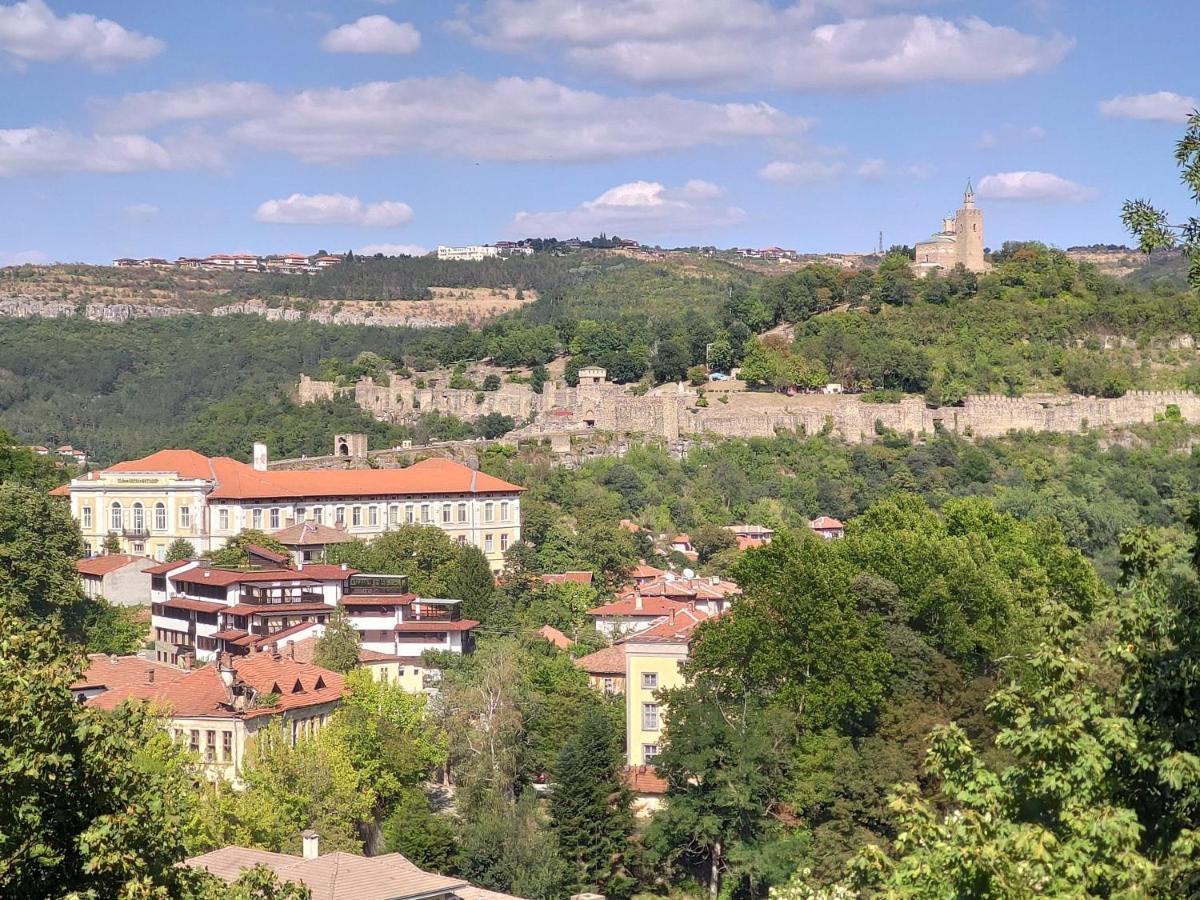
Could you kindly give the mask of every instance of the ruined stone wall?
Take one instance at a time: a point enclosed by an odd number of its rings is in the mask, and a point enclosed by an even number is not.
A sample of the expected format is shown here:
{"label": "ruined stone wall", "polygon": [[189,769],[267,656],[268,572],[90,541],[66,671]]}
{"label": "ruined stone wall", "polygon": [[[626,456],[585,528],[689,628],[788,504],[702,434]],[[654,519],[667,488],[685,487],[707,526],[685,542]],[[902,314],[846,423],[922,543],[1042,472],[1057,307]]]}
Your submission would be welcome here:
{"label": "ruined stone wall", "polygon": [[[639,397],[623,386],[606,383],[568,387],[561,383],[546,383],[542,395],[535,395],[526,385],[504,384],[499,391],[483,393],[482,402],[477,402],[478,391],[414,387],[410,380],[397,380],[385,387],[365,379],[352,388],[357,403],[382,420],[398,422],[432,410],[470,420],[495,411],[529,424],[515,432],[516,439],[577,435],[590,431],[660,437],[672,443],[691,437],[706,435],[741,438],[769,437],[781,430],[817,434],[826,430],[849,443],[874,441],[878,426],[915,437],[934,433],[936,429],[979,437],[998,437],[1013,431],[1079,432],[1091,428],[1120,427],[1153,422],[1174,405],[1185,421],[1200,422],[1200,396],[1186,391],[1135,391],[1116,399],[1058,396],[1011,398],[991,395],[969,396],[961,407],[927,408],[920,396],[906,396],[896,403],[866,403],[859,396],[800,395],[792,397],[732,392],[727,403],[716,402],[710,393],[708,406],[697,406],[701,394],[686,385],[665,386]],[[301,402],[309,402],[351,390],[302,376],[298,392]]]}

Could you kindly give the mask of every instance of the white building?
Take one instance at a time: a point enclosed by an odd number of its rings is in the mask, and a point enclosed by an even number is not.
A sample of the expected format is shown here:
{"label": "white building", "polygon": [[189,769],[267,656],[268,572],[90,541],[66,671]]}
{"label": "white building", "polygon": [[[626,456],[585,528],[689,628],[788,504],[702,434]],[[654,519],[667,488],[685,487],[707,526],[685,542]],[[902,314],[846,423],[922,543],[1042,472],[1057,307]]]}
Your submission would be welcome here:
{"label": "white building", "polygon": [[453,247],[440,245],[437,249],[437,259],[442,260],[465,261],[479,261],[489,258],[496,258],[501,256],[501,249],[488,245],[473,245],[461,247]]}

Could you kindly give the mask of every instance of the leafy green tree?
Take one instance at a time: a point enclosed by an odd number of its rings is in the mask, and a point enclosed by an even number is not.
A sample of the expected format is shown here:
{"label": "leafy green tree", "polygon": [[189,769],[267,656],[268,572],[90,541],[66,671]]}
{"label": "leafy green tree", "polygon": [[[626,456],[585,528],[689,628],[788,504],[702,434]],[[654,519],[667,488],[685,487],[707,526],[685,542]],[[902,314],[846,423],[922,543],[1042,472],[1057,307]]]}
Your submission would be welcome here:
{"label": "leafy green tree", "polygon": [[23,446],[18,445],[12,435],[0,427],[0,483],[6,482],[19,484],[32,488],[47,490],[65,481],[68,471],[59,468],[56,464],[57,460],[47,455],[40,455]]}
{"label": "leafy green tree", "polygon": [[555,767],[553,789],[550,799],[550,824],[557,841],[559,855],[571,870],[571,890],[601,893],[607,897],[624,898],[631,895],[636,885],[635,864],[630,858],[634,825],[630,805],[630,794],[622,779],[623,756],[620,731],[601,709],[594,708],[584,715],[577,732],[565,745]]}
{"label": "leafy green tree", "polygon": [[399,574],[409,576],[409,589],[422,596],[446,596],[449,582],[459,562],[459,547],[437,526],[404,525],[379,536],[369,543],[357,542],[343,543],[328,549],[329,562],[344,563],[362,570],[383,574]]}
{"label": "leafy green tree", "polygon": [[536,900],[557,900],[563,896],[568,874],[566,867],[558,857],[552,834],[544,828],[536,795],[527,789],[514,804],[502,803],[493,797],[471,816],[463,830],[458,875],[479,886]]}
{"label": "leafy green tree", "polygon": [[457,830],[449,817],[433,812],[423,791],[417,786],[405,790],[396,800],[388,816],[381,824],[381,852],[397,852],[419,867],[429,871],[448,873],[456,868],[459,849]]}
{"label": "leafy green tree", "polygon": [[[250,869],[243,871],[235,881],[229,884],[210,874],[203,878],[202,886],[196,889],[194,900],[311,900],[311,890],[307,885],[290,882],[281,882],[276,874],[265,866],[259,864]],[[193,900],[189,894],[187,900]]]}
{"label": "leafy green tree", "polygon": [[651,363],[651,367],[655,380],[660,383],[681,381],[685,379],[690,361],[689,354],[686,348],[678,341],[673,339],[660,342],[654,353]]}
{"label": "leafy green tree", "polygon": [[196,558],[196,550],[193,544],[184,538],[176,538],[168,547],[165,556],[165,562],[177,562]]}
{"label": "leafy green tree", "polygon": [[541,394],[544,386],[549,377],[549,373],[544,365],[539,364],[532,368],[530,378],[530,387],[534,394]]}
{"label": "leafy green tree", "polygon": [[[1140,249],[1147,254],[1157,249],[1168,249],[1179,246],[1190,261],[1189,281],[1193,288],[1200,289],[1200,217],[1191,216],[1181,225],[1170,225],[1167,213],[1156,208],[1144,200],[1125,201],[1122,208],[1122,223],[1138,239]],[[1200,110],[1194,110],[1188,118],[1186,132],[1176,145],[1175,159],[1182,173],[1182,180],[1189,190],[1193,201],[1200,204]]]}
{"label": "leafy green tree", "polygon": [[[0,727],[6,737],[0,742],[0,894],[13,897],[82,896],[178,896],[187,889],[189,874],[177,865],[185,857],[184,830],[193,808],[192,776],[182,750],[176,748],[158,721],[139,705],[125,705],[110,713],[79,705],[69,688],[82,674],[81,659],[64,646],[64,635],[49,625],[34,622],[6,611],[0,615]],[[25,608],[36,606],[30,597]]]}
{"label": "leafy green tree", "polygon": [[313,662],[317,665],[343,674],[351,672],[358,667],[361,650],[361,640],[343,607],[337,607],[329,616],[323,633],[317,640],[313,655]]}
{"label": "leafy green tree", "polygon": [[254,545],[276,553],[287,555],[289,552],[285,546],[273,537],[258,529],[246,529],[228,540],[222,548],[211,555],[211,561],[214,565],[233,568],[246,567],[249,563],[246,545]]}
{"label": "leafy green tree", "polygon": [[3,615],[45,621],[57,616],[72,636],[79,637],[85,605],[75,561],[82,556],[82,542],[78,528],[65,505],[37,490],[10,483],[0,484],[0,611]]}
{"label": "leafy green tree", "polygon": [[714,525],[704,525],[690,533],[692,543],[701,563],[706,563],[721,552],[737,546],[737,540],[734,534],[727,529]]}
{"label": "leafy green tree", "polygon": [[447,580],[446,587],[448,597],[462,601],[462,614],[467,618],[471,618],[487,624],[496,612],[496,580],[492,572],[490,563],[478,548],[473,546],[464,546],[459,549],[457,563]]}
{"label": "leafy green tree", "polygon": [[118,655],[126,655],[134,653],[141,648],[148,636],[148,623],[139,617],[144,608],[111,605],[103,597],[85,601],[82,623],[85,644],[88,652]]}
{"label": "leafy green tree", "polygon": [[492,391],[497,391],[501,386],[501,381],[500,376],[494,373],[490,373],[483,379],[482,386],[482,390],[491,392]]}
{"label": "leafy green tree", "polygon": [[122,552],[122,547],[120,537],[114,532],[110,532],[105,537],[102,543],[102,548],[105,554],[118,554]]}

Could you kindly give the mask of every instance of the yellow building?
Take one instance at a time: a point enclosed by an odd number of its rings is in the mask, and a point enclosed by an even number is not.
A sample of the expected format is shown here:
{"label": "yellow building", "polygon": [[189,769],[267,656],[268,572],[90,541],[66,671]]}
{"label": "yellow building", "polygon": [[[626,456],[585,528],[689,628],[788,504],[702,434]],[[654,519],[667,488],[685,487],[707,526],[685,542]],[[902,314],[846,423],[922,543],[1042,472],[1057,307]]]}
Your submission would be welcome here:
{"label": "yellow building", "polygon": [[256,444],[254,466],[225,457],[210,458],[190,450],[165,450],[79,477],[54,493],[68,496],[89,553],[98,553],[113,535],[123,552],[163,559],[170,544],[179,537],[190,541],[199,554],[212,553],[246,528],[274,532],[305,522],[342,529],[353,538],[369,539],[406,523],[437,526],[458,543],[479,547],[497,574],[503,569],[506,550],[520,539],[520,492],[524,489],[445,458],[431,458],[402,469],[269,470],[265,447]]}
{"label": "yellow building", "polygon": [[666,709],[661,699],[661,691],[681,687],[685,682],[681,669],[688,656],[689,644],[696,626],[710,618],[709,614],[689,606],[673,612],[651,627],[617,642],[625,651],[625,678],[627,762],[630,767],[638,767],[652,763],[659,750],[661,737],[665,722]]}

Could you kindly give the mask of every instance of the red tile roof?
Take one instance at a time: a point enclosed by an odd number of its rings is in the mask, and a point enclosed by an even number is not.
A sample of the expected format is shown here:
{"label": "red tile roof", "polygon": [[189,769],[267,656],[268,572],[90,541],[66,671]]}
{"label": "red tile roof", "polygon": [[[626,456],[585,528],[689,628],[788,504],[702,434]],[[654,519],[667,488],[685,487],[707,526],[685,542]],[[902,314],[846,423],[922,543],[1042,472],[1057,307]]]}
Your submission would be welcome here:
{"label": "red tile roof", "polygon": [[644,617],[654,618],[665,615],[686,605],[683,601],[678,601],[659,596],[643,596],[641,602],[641,608],[638,608],[636,597],[631,595],[616,601],[596,607],[587,611],[588,616],[627,617]]}
{"label": "red tile roof", "polygon": [[256,544],[251,544],[247,543],[244,548],[247,553],[267,560],[281,566],[286,565],[289,561],[291,557],[287,554],[274,551]]}
{"label": "red tile roof", "polygon": [[269,569],[247,570],[199,566],[180,574],[175,580],[186,583],[209,584],[224,586],[247,583],[298,582],[313,582],[314,586],[318,582],[343,581],[358,571],[353,569],[343,569],[338,565],[307,565],[300,569]]}
{"label": "red tile roof", "polygon": [[404,622],[396,625],[393,630],[398,633],[451,632],[468,631],[478,626],[479,622],[475,620],[465,619],[450,621],[420,621]]}
{"label": "red tile roof", "polygon": [[575,665],[590,674],[601,675],[624,675],[626,670],[625,652],[623,646],[613,645],[575,659]]}
{"label": "red tile roof", "polygon": [[[180,680],[188,674],[184,669],[135,656],[116,657],[105,654],[88,654],[88,669],[74,685],[73,689],[104,687],[110,692],[135,689],[144,684],[152,688]],[[154,674],[154,684],[149,683],[148,674],[152,670]]]}
{"label": "red tile roof", "polygon": [[635,579],[656,578],[661,577],[668,573],[662,570],[649,565],[642,561],[630,572],[630,577]]}
{"label": "red tile roof", "polygon": [[752,538],[745,535],[735,535],[737,546],[739,550],[745,550],[760,547],[765,545],[765,540],[758,538]]}
{"label": "red tile roof", "polygon": [[186,449],[164,449],[143,458],[121,462],[107,468],[104,472],[123,473],[176,473],[180,478],[191,479],[212,480],[216,477],[213,466],[213,460],[195,451]]}
{"label": "red tile roof", "polygon": [[312,603],[248,604],[239,603],[231,606],[220,605],[229,615],[242,616],[255,615],[267,617],[274,616],[285,616],[297,613],[332,612],[333,606],[322,602],[310,602]]}
{"label": "red tile roof", "polygon": [[342,529],[324,525],[318,523],[305,521],[282,529],[270,535],[284,545],[300,547],[311,546],[324,546],[329,544],[351,542],[355,539]]}
{"label": "red tile roof", "polygon": [[154,575],[167,574],[188,564],[191,560],[180,560],[182,561],[166,562],[148,568],[144,571],[149,574]]}
{"label": "red tile roof", "polygon": [[565,650],[572,646],[575,642],[568,637],[560,630],[547,624],[536,630],[538,634],[556,647]]}
{"label": "red tile roof", "polygon": [[216,601],[208,601],[176,596],[158,604],[164,608],[207,613],[214,613],[229,609],[226,604]]}
{"label": "red tile roof", "polygon": [[843,523],[837,519],[829,516],[822,515],[813,520],[810,524],[810,528],[817,530],[831,530],[840,529],[844,527]]}
{"label": "red tile roof", "polygon": [[145,557],[123,554],[111,554],[76,561],[76,569],[82,575],[87,575],[101,577],[136,562],[145,561]]}
{"label": "red tile roof", "polygon": [[658,775],[653,766],[643,765],[635,767],[626,767],[623,771],[623,776],[631,791],[637,794],[648,794],[659,795],[666,794],[668,785],[667,780]]}
{"label": "red tile roof", "polygon": [[417,599],[417,595],[410,593],[399,595],[382,594],[378,595],[357,594],[343,595],[340,601],[340,605],[349,607],[360,606],[367,607],[390,606],[407,606]]}
{"label": "red tile roof", "polygon": [[[344,678],[336,672],[266,653],[231,659],[237,678],[251,686],[261,695],[277,692],[280,696],[277,705],[236,711],[226,705],[226,693],[214,663],[164,683],[157,678],[153,684],[145,680],[109,690],[87,701],[89,705],[111,710],[127,699],[151,701],[173,715],[182,717],[209,716],[228,718],[254,718],[337,701],[344,693]],[[88,672],[88,680],[92,680],[93,669],[101,679],[105,672],[103,663],[98,668],[94,660]],[[143,671],[154,664],[138,659]]]}
{"label": "red tile roof", "polygon": [[547,584],[559,584],[569,582],[590,585],[593,581],[593,573],[590,571],[568,571],[561,573],[549,573],[541,575],[541,580]]}
{"label": "red tile roof", "polygon": [[48,492],[50,496],[66,497],[70,497],[70,487],[68,483],[54,488]]}
{"label": "red tile roof", "polygon": [[714,617],[687,605],[672,615],[663,616],[662,621],[656,623],[649,628],[621,639],[620,643],[684,643],[690,640],[692,631],[703,622]]}

